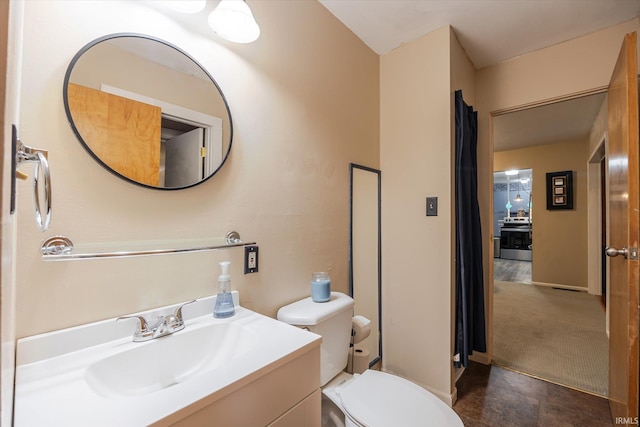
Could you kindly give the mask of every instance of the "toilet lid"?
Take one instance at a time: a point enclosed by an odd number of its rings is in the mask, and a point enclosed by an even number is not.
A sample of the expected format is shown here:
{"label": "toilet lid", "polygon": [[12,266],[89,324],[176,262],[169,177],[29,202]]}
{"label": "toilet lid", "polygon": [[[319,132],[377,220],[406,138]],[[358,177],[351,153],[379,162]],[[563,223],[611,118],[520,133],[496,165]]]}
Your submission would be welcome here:
{"label": "toilet lid", "polygon": [[340,395],[345,412],[352,418],[362,425],[371,427],[382,426],[418,426],[422,427],[426,425],[443,426],[457,426],[462,427],[463,423],[454,411],[438,398],[423,388],[409,381],[394,375],[372,370],[368,370],[349,383],[341,390]]}

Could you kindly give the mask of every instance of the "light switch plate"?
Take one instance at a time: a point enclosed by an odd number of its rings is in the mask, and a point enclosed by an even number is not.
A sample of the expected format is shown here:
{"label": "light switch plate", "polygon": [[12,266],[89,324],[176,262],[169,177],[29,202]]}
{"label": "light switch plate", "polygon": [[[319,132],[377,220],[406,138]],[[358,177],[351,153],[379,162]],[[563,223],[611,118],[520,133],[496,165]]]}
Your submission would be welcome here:
{"label": "light switch plate", "polygon": [[436,197],[427,197],[426,200],[426,216],[437,216],[438,214],[438,198]]}

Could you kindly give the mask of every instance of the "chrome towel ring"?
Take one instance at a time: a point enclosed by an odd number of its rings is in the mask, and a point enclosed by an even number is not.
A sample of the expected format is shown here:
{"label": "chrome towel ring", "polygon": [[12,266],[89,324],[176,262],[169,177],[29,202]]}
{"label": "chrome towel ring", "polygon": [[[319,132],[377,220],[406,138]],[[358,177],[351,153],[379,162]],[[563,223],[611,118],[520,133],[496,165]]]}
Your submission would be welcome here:
{"label": "chrome towel ring", "polygon": [[[24,144],[18,139],[16,142],[16,163],[20,164],[24,162],[34,162],[33,193],[35,219],[39,230],[43,232],[47,230],[50,226],[52,209],[51,208],[51,181],[49,165],[47,158],[49,153],[45,150],[32,148]],[[40,202],[40,167],[42,167],[44,206],[44,215],[43,215]]]}

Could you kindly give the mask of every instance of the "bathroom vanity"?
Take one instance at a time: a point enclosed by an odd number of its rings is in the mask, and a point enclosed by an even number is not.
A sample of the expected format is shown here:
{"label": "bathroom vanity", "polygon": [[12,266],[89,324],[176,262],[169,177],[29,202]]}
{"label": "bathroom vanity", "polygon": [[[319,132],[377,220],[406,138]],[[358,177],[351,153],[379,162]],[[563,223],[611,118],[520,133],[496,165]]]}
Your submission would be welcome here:
{"label": "bathroom vanity", "polygon": [[[183,308],[185,328],[172,334],[142,342],[133,342],[133,333],[136,327],[136,319],[112,319],[20,339],[17,345],[15,427],[40,425],[55,426],[169,426],[233,425],[238,426],[316,427],[320,425],[320,337],[241,307],[236,306],[236,315],[227,319],[216,319],[211,315],[216,296],[201,299]],[[174,311],[177,305],[135,314],[151,319]]]}
{"label": "bathroom vanity", "polygon": [[152,425],[157,426],[170,425],[174,426],[195,427],[211,425],[212,421],[217,425],[238,426],[299,427],[320,427],[321,415],[321,392],[318,387],[309,395],[310,385],[306,378],[306,370],[319,365],[319,351],[314,351],[287,361],[281,366],[255,380],[248,378],[249,383],[245,385],[239,384],[235,390],[224,390],[229,393],[210,403],[202,402],[201,408],[190,414],[185,416],[185,410],[168,417]]}

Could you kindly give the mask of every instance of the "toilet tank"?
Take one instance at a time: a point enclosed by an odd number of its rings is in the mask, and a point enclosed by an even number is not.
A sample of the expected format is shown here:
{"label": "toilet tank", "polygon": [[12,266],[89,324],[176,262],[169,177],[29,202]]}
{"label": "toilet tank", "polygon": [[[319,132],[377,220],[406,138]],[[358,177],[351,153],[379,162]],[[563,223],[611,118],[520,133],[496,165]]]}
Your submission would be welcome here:
{"label": "toilet tank", "polygon": [[312,332],[322,336],[321,353],[321,385],[323,386],[344,369],[347,364],[353,316],[353,299],[347,295],[337,292],[331,292],[330,300],[323,303],[316,303],[309,297],[280,308],[277,314],[278,320],[301,328],[305,328]]}

